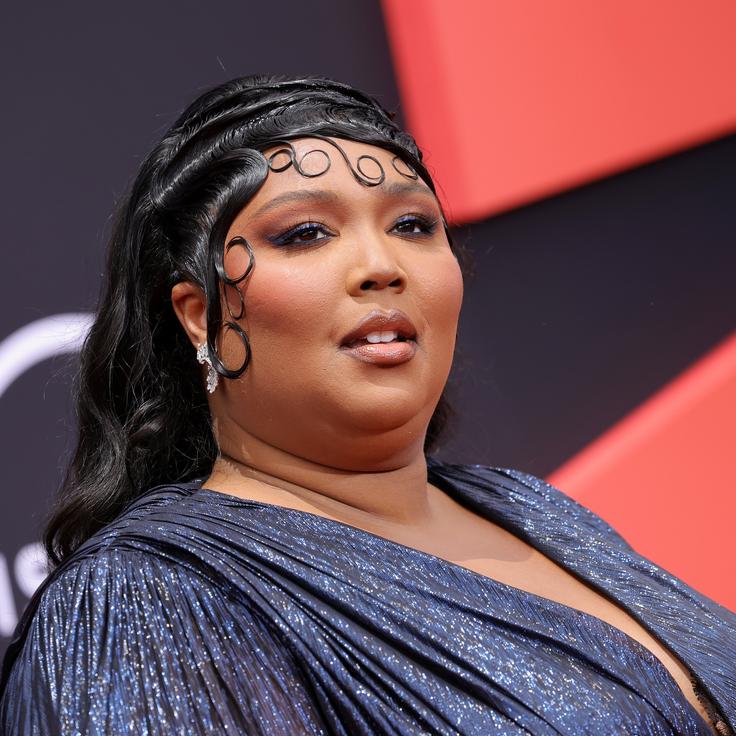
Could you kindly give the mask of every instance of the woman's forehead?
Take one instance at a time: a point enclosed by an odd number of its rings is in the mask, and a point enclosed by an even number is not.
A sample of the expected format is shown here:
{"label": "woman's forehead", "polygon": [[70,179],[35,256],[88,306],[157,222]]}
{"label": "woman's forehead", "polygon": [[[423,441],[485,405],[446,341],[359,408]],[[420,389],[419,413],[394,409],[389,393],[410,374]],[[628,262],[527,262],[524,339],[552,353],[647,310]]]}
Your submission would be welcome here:
{"label": "woman's forehead", "polygon": [[312,136],[285,140],[262,150],[268,164],[268,171],[265,181],[234,219],[228,238],[239,232],[244,223],[257,219],[286,205],[293,206],[300,203],[317,206],[322,203],[373,196],[401,200],[412,195],[420,195],[431,199],[443,218],[441,206],[432,190],[410,165],[393,152],[377,146],[347,139]]}
{"label": "woman's forehead", "polygon": [[308,187],[312,184],[323,186],[329,182],[340,188],[351,181],[358,186],[377,187],[391,182],[406,181],[413,182],[431,193],[430,189],[408,162],[390,150],[359,141],[332,137],[301,137],[278,143],[263,150],[269,169],[267,178],[259,194],[279,190],[284,186]]}

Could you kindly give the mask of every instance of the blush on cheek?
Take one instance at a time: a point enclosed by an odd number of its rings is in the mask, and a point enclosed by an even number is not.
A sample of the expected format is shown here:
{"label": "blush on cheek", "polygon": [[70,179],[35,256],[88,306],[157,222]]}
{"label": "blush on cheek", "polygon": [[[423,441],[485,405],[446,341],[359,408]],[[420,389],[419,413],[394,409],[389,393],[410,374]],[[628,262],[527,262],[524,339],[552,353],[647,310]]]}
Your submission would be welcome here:
{"label": "blush on cheek", "polygon": [[245,290],[246,317],[254,336],[261,330],[282,334],[289,333],[301,338],[310,333],[316,335],[330,329],[326,321],[334,318],[335,311],[334,296],[326,285],[323,274],[313,273],[313,269],[294,266],[273,268],[268,262],[260,267],[256,266]]}
{"label": "blush on cheek", "polygon": [[[243,295],[245,306],[245,314],[250,325],[254,321],[272,324],[277,321],[289,320],[291,312],[298,312],[314,301],[315,296],[325,299],[319,288],[324,275],[317,272],[310,274],[313,268],[305,269],[303,263],[296,264],[288,260],[283,253],[277,253],[255,245],[253,249],[254,253],[254,265],[249,277],[239,285]],[[245,247],[236,245],[225,253],[224,262],[225,272],[229,278],[237,278],[245,272],[250,262],[249,254]],[[225,291],[233,312],[238,313],[240,301],[237,293],[233,287],[228,287]],[[232,237],[233,233],[229,233],[228,238]]]}
{"label": "blush on cheek", "polygon": [[427,305],[427,311],[432,314],[438,325],[455,325],[458,319],[463,299],[464,285],[461,271],[457,262],[453,257],[451,261],[447,261],[439,268],[425,269],[421,283],[421,300]]}

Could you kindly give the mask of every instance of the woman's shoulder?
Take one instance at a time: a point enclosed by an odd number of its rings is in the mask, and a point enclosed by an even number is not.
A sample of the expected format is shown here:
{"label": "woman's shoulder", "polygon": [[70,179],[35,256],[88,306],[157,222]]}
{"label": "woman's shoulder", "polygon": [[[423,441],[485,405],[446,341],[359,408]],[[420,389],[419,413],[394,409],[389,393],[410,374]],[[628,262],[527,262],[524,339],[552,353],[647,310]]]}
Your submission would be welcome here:
{"label": "woman's shoulder", "polygon": [[51,662],[59,662],[75,650],[78,654],[80,642],[98,641],[113,623],[126,626],[145,615],[148,625],[160,624],[166,600],[170,612],[187,609],[193,597],[207,589],[210,598],[217,585],[192,558],[187,559],[175,545],[166,544],[166,537],[174,534],[186,511],[186,501],[200,487],[198,482],[155,486],[132,501],[116,519],[99,530],[50,572],[27,605],[5,654],[0,682],[0,695],[4,691],[16,660],[26,657],[38,660],[39,652],[45,652]]}
{"label": "woman's shoulder", "polygon": [[433,456],[426,456],[427,466],[430,473],[435,473],[483,486],[503,484],[504,480],[509,479],[513,481],[522,483],[528,488],[536,492],[551,493],[555,496],[564,495],[561,491],[539,477],[520,469],[479,463],[460,463],[439,459]]}
{"label": "woman's shoulder", "polygon": [[38,658],[40,652],[44,652],[50,663],[60,661],[74,651],[79,652],[79,646],[94,640],[99,642],[111,625],[123,619],[128,623],[145,614],[148,624],[163,613],[162,602],[168,601],[172,611],[186,604],[188,597],[198,585],[199,576],[192,570],[150,552],[116,545],[113,538],[108,544],[87,548],[72,555],[50,573],[27,606],[5,655],[1,693],[16,659],[26,657]]}
{"label": "woman's shoulder", "polygon": [[[31,734],[56,733],[64,722],[75,733],[127,733],[133,723],[139,733],[201,734],[213,716],[208,703],[222,703],[217,730],[258,734],[262,708],[274,713],[295,711],[293,718],[303,717],[276,683],[251,676],[271,666],[284,673],[294,670],[290,652],[280,636],[246,599],[233,596],[228,587],[202,573],[197,564],[187,565],[185,560],[113,543],[72,557],[52,577],[31,606],[5,657],[0,695],[0,732]],[[299,724],[292,732],[310,732]],[[298,681],[296,673],[291,680],[296,692]],[[146,731],[145,723],[159,724]]]}
{"label": "woman's shoulder", "polygon": [[48,579],[49,584],[59,575],[68,573],[71,568],[84,569],[91,558],[97,559],[115,553],[119,556],[142,555],[164,557],[184,543],[185,529],[189,536],[189,544],[197,546],[197,530],[205,526],[199,499],[202,480],[196,479],[184,482],[176,482],[154,486],[132,499],[114,519],[99,529],[70,554]]}
{"label": "woman's shoulder", "polygon": [[577,533],[586,533],[605,538],[606,542],[628,550],[633,549],[619,532],[597,514],[563,491],[542,478],[520,469],[482,464],[464,464],[444,462],[428,457],[428,470],[449,482],[467,501],[487,507],[491,507],[502,515],[529,519],[536,518],[545,519],[551,524],[554,520],[559,525]]}
{"label": "woman's shoulder", "polygon": [[486,464],[453,463],[428,456],[427,465],[430,471],[458,481],[476,485],[480,487],[500,487],[517,492],[522,490],[525,495],[531,495],[557,503],[576,502],[562,491],[540,477],[520,469]]}

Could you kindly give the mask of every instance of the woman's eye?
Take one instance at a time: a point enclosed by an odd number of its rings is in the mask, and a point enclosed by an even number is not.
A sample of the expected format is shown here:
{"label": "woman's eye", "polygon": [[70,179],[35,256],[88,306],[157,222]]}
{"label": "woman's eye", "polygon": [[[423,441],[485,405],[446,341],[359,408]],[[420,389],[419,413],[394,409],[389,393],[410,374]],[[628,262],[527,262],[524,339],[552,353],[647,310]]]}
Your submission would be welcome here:
{"label": "woman's eye", "polygon": [[403,235],[420,235],[431,234],[436,230],[437,220],[431,221],[423,217],[415,216],[407,216],[400,219],[392,229]]}
{"label": "woman's eye", "polygon": [[269,238],[272,242],[278,245],[297,245],[314,243],[326,239],[318,236],[322,233],[328,237],[332,234],[329,230],[319,223],[307,222],[291,228],[284,233],[274,238]]}

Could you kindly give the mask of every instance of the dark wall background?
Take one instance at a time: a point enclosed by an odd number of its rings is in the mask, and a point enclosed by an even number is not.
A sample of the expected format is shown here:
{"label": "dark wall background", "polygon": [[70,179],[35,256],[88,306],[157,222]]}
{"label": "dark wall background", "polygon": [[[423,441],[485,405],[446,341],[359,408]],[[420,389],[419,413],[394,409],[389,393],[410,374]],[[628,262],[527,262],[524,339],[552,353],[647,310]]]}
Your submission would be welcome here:
{"label": "dark wall background", "polygon": [[518,467],[545,476],[653,394],[736,328],[736,136],[731,136],[462,229],[460,235],[475,262],[474,275],[468,280],[453,386],[462,415],[444,453],[460,460]]}
{"label": "dark wall background", "polygon": [[[457,231],[475,260],[475,274],[468,281],[456,368],[451,382],[459,417],[439,453],[447,459],[517,467],[544,476],[721,339],[736,325],[733,285],[736,268],[735,230],[736,138],[731,137]],[[94,309],[111,212],[146,153],[182,108],[202,89],[243,73],[318,73],[350,82],[379,97],[392,110],[399,102],[377,0],[249,3],[145,3],[135,0],[118,6],[91,4],[8,7],[0,34],[3,113],[0,120],[3,148],[0,340],[30,322],[52,314]],[[33,582],[18,553],[39,540],[41,524],[74,437],[69,388],[73,362],[55,358],[29,369],[0,398],[4,508],[0,524],[0,650]]]}

